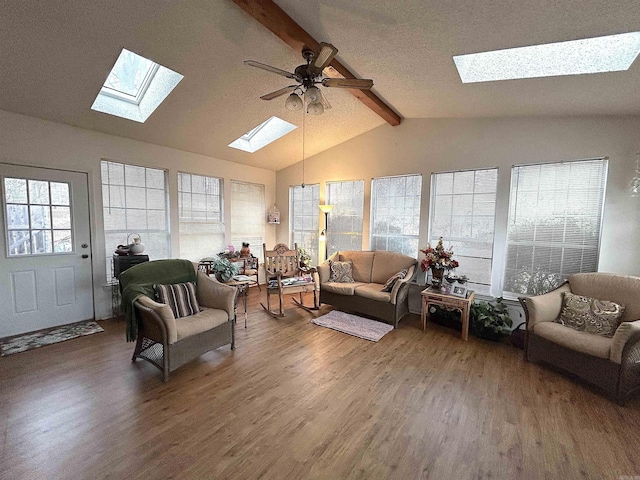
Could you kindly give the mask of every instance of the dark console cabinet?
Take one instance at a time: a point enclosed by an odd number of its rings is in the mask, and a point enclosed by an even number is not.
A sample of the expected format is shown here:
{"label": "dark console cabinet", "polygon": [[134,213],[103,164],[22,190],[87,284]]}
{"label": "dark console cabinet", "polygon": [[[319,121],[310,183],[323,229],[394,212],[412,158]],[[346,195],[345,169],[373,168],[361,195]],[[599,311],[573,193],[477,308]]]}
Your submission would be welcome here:
{"label": "dark console cabinet", "polygon": [[148,255],[113,255],[113,275],[115,278],[119,278],[120,274],[126,270],[138,264],[143,263],[149,261]]}

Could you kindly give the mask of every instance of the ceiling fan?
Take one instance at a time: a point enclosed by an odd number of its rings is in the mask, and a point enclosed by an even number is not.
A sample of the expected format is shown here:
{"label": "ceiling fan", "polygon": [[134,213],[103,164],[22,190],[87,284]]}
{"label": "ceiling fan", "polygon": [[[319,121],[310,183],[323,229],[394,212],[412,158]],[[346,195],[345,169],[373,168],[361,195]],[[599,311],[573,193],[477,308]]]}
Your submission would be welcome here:
{"label": "ceiling fan", "polygon": [[244,64],[262,69],[295,80],[298,84],[291,85],[259,97],[264,100],[272,100],[290,92],[290,94],[285,103],[286,108],[290,110],[300,110],[303,106],[303,100],[299,97],[304,95],[304,99],[307,103],[307,113],[317,115],[321,114],[331,106],[316,85],[321,85],[325,87],[356,89],[370,89],[373,85],[373,81],[369,79],[343,78],[329,78],[323,77],[323,71],[330,63],[339,51],[333,45],[322,42],[320,52],[316,55],[314,51],[307,49],[302,49],[302,55],[307,63],[296,67],[293,73],[275,67],[251,60],[245,60]]}

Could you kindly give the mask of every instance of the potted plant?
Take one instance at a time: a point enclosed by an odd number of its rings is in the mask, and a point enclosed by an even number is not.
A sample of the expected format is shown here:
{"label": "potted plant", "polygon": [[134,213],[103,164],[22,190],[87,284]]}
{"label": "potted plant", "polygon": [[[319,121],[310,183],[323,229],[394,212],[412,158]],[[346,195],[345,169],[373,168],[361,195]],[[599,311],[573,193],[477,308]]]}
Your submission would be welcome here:
{"label": "potted plant", "polygon": [[503,298],[497,298],[494,302],[480,301],[473,302],[470,309],[470,327],[472,334],[478,337],[494,341],[498,341],[506,334],[506,330],[512,326],[512,321],[509,315],[507,307],[503,302]]}
{"label": "potted plant", "polygon": [[421,262],[421,268],[424,273],[431,268],[432,274],[432,288],[441,289],[443,276],[445,272],[458,267],[459,265],[458,261],[452,258],[454,254],[452,246],[447,251],[443,244],[443,239],[441,236],[436,246],[432,247],[428,243],[426,249],[419,250],[426,256]]}
{"label": "potted plant", "polygon": [[215,274],[216,279],[221,282],[226,282],[230,280],[234,275],[238,274],[238,267],[236,263],[232,262],[228,259],[223,257],[218,257],[220,258],[215,259],[211,267],[211,273]]}
{"label": "potted plant", "polygon": [[300,263],[301,268],[307,267],[311,266],[309,264],[311,260],[310,256],[303,247],[298,247],[298,252]]}

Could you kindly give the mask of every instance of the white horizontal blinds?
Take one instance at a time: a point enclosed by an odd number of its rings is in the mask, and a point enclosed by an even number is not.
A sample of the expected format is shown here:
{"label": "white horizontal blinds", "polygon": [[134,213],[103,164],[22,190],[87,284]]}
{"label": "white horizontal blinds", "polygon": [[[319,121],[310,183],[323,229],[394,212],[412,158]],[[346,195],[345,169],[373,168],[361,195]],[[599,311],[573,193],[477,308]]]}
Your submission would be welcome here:
{"label": "white horizontal blinds", "polygon": [[372,180],[371,204],[371,250],[384,250],[397,252],[416,257],[418,253],[418,246],[422,179],[421,175],[406,175],[408,176],[385,177],[376,178]]}
{"label": "white horizontal blinds", "polygon": [[429,231],[429,241],[434,247],[442,236],[446,247],[452,245],[455,253],[453,258],[461,264],[456,270],[456,274],[469,276],[469,287],[482,294],[490,294],[491,283],[497,180],[498,168],[432,174],[430,227]]}
{"label": "white horizontal blinds", "polygon": [[319,184],[312,184],[314,185],[296,186],[290,187],[289,198],[290,196],[290,220],[291,242],[290,249],[296,243],[301,247],[305,249],[311,258],[311,265],[317,265],[318,261],[318,241],[319,217],[321,213],[319,209]]}
{"label": "white horizontal blinds", "polygon": [[242,247],[242,243],[246,242],[250,244],[251,253],[262,260],[263,254],[262,246],[265,241],[265,228],[266,218],[265,195],[265,185],[231,180],[231,206],[230,204],[231,242],[237,251]]}
{"label": "white horizontal blinds", "polygon": [[364,180],[352,181],[327,182],[325,203],[334,206],[329,214],[328,231],[328,255],[337,251],[362,249],[363,214],[364,204]]}
{"label": "white horizontal blinds", "polygon": [[511,190],[504,289],[505,293],[528,294],[533,295],[543,293],[557,287],[572,273],[597,271],[598,255],[607,166],[605,158],[561,163],[518,166],[512,168]]}
{"label": "white horizontal blinds", "polygon": [[180,257],[195,261],[208,257],[213,256],[224,249],[225,233],[223,218],[223,203],[222,180],[218,178],[178,172],[178,194]]}
{"label": "white horizontal blinds", "polygon": [[144,253],[152,259],[170,258],[170,246],[167,216],[167,206],[168,192],[166,184],[166,171],[159,169],[141,167],[108,161],[101,161],[101,172],[103,208],[107,270],[107,280],[111,281],[113,252],[119,244],[125,244],[129,234],[139,233],[145,246]]}

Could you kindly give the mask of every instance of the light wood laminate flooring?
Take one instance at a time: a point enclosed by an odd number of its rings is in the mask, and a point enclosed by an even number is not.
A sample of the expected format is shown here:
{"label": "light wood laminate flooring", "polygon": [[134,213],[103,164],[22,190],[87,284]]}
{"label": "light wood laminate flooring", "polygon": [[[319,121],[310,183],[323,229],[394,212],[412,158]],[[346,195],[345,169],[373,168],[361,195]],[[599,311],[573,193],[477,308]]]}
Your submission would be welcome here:
{"label": "light wood laminate flooring", "polygon": [[144,361],[130,362],[134,344],[125,342],[124,320],[101,321],[104,332],[0,359],[0,479],[174,478],[179,479],[559,479],[640,479],[640,400],[634,399],[622,408],[585,386],[542,366],[525,362],[521,351],[506,343],[497,344],[470,337],[468,342],[461,341],[457,332],[431,323],[423,334],[418,315],[409,315],[377,344],[311,324],[312,314],[290,305],[284,318],[274,319],[259,307],[265,293],[250,289],[248,328],[236,326],[236,351],[226,347],[210,352],[172,373],[169,383],[162,383],[160,371]]}

